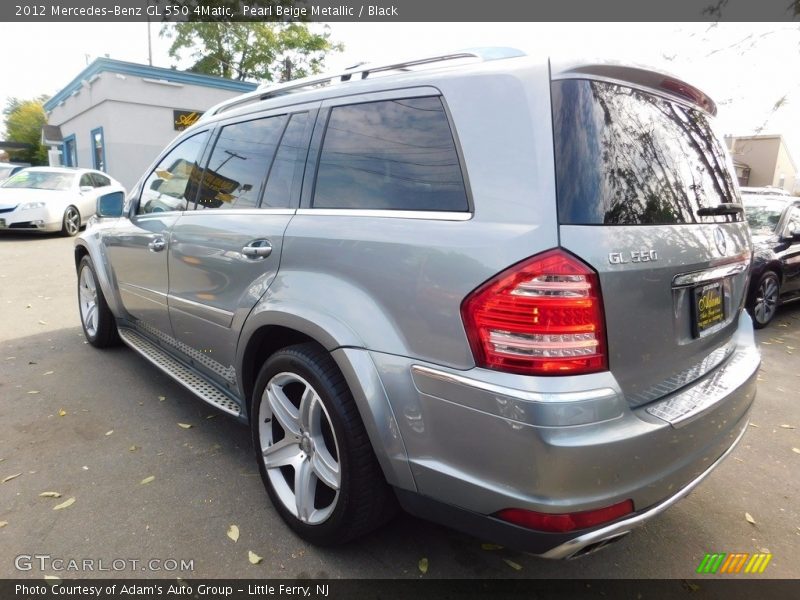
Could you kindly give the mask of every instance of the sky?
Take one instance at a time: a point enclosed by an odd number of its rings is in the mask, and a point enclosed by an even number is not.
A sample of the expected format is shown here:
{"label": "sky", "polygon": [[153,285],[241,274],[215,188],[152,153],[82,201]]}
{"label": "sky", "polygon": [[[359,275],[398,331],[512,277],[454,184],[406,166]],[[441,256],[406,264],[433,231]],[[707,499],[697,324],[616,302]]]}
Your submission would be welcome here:
{"label": "sky", "polygon": [[[332,39],[345,44],[345,52],[329,57],[327,67],[335,70],[363,61],[376,62],[480,46],[511,46],[537,56],[605,58],[646,65],[670,72],[707,92],[718,103],[717,129],[724,134],[753,135],[759,127],[762,133],[782,133],[796,165],[800,168],[800,25],[788,23],[367,23],[333,23],[329,25]],[[0,107],[5,106],[8,97],[30,98],[43,94],[54,95],[95,58],[107,55],[115,59],[148,64],[147,23],[112,23],[108,24],[0,23],[0,46],[8,59],[3,61],[3,76],[0,80]],[[159,36],[160,24],[150,24],[153,61],[155,66],[186,68],[189,64],[168,57],[169,40]],[[782,103],[778,110],[773,110],[777,101]]]}

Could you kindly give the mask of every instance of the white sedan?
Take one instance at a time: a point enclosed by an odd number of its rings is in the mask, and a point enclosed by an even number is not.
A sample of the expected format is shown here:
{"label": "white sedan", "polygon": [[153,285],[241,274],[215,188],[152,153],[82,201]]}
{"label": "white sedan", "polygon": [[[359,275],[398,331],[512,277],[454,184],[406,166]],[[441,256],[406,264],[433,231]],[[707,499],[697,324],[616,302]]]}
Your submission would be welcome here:
{"label": "white sedan", "polygon": [[98,196],[111,192],[125,190],[121,184],[104,173],[94,170],[75,168],[45,167],[32,167],[22,170],[0,185],[0,230],[60,232],[68,236],[75,236],[81,227],[96,211],[96,201]]}

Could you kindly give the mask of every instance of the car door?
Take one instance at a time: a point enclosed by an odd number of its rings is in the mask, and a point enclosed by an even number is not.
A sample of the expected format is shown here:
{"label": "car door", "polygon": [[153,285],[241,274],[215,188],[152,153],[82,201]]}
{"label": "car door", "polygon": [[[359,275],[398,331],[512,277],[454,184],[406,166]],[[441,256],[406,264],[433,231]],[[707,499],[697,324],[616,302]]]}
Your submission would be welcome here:
{"label": "car door", "polygon": [[793,236],[793,232],[800,234],[800,206],[795,205],[788,209],[781,235],[783,249],[778,252],[783,265],[784,274],[783,283],[781,291],[782,295],[787,295],[792,296],[800,293],[800,241],[797,237]]}
{"label": "car door", "polygon": [[209,135],[207,130],[184,139],[167,152],[151,170],[141,185],[137,186],[128,199],[131,204],[129,218],[120,220],[118,225],[104,236],[105,247],[116,278],[122,304],[135,325],[154,336],[171,338],[172,333],[167,304],[169,285],[167,259],[171,228],[196,195],[201,161]]}
{"label": "car door", "polygon": [[233,387],[235,383],[234,363],[239,332],[246,317],[275,277],[280,261],[284,232],[298,205],[306,149],[316,111],[312,104],[293,108],[291,113],[274,111],[244,120],[223,122],[219,126],[202,179],[195,210],[183,213],[173,227],[169,256],[170,285],[169,312],[175,336],[181,348],[196,367],[222,383]]}
{"label": "car door", "polygon": [[81,217],[81,221],[85,222],[89,217],[95,213],[96,207],[96,200],[99,194],[99,191],[90,173],[86,172],[81,175],[78,184],[79,188],[76,203]]}

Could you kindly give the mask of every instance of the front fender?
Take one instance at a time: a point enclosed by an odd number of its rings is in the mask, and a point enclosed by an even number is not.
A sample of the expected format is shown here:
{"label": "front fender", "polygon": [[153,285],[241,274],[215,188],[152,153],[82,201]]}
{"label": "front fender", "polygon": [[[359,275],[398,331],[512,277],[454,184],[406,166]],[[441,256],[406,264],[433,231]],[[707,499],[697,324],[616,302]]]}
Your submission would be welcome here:
{"label": "front fender", "polygon": [[122,306],[119,296],[115,278],[109,263],[107,255],[98,230],[93,228],[79,235],[75,240],[74,245],[76,270],[83,255],[88,254],[93,264],[98,281],[107,304],[115,317],[120,318],[123,314]]}

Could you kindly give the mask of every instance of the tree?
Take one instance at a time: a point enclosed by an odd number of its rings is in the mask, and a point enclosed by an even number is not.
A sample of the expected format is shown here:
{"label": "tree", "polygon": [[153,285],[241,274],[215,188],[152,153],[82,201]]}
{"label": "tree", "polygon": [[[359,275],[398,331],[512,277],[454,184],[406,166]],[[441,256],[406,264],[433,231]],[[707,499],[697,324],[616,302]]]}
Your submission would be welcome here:
{"label": "tree", "polygon": [[48,99],[47,95],[29,100],[21,100],[17,98],[9,98],[3,112],[5,119],[6,141],[30,144],[30,149],[11,151],[12,158],[17,161],[30,163],[34,165],[48,165],[47,148],[41,145],[42,127],[46,124],[47,119],[43,104]]}
{"label": "tree", "polygon": [[239,80],[284,81],[320,72],[328,53],[341,51],[344,45],[331,41],[327,25],[321,33],[313,33],[305,23],[244,23],[187,22],[163,25],[161,36],[173,39],[169,54],[173,58],[180,58],[183,51],[188,50],[195,62],[189,71]]}

